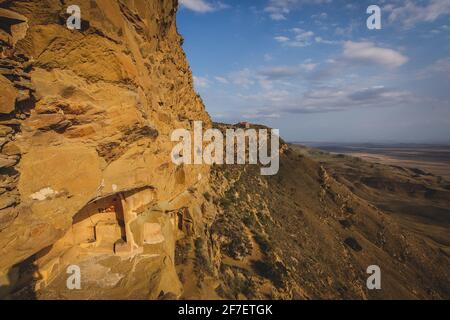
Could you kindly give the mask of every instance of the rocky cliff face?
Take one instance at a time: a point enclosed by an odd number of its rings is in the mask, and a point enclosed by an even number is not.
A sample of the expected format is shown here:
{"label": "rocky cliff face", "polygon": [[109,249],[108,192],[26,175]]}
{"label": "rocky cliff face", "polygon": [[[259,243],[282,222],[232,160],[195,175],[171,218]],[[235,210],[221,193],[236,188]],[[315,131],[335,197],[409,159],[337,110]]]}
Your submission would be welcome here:
{"label": "rocky cliff face", "polygon": [[[56,0],[9,1],[1,0],[0,5],[0,173],[0,271],[3,293],[12,292],[26,275],[21,264],[29,258],[37,271],[52,262],[48,274],[38,273],[45,281],[60,263],[58,259],[68,247],[58,243],[58,239],[64,239],[77,221],[76,214],[91,209],[104,213],[118,210],[111,196],[121,198],[125,216],[116,220],[126,231],[128,250],[132,251],[142,247],[133,223],[138,218],[137,207],[145,207],[163,212],[195,212],[195,190],[200,190],[207,180],[208,168],[202,166],[176,167],[172,164],[170,134],[176,128],[190,128],[192,120],[210,121],[201,101],[193,90],[191,73],[181,46],[182,39],[176,29],[175,18],[177,7],[177,0],[120,0],[76,1],[81,10],[81,30],[69,30],[66,26],[68,2]],[[164,222],[162,217],[149,233],[164,239]],[[172,253],[166,252],[155,250],[163,258],[171,258]],[[96,201],[105,201],[104,208],[97,206]]]}
{"label": "rocky cliff face", "polygon": [[[309,156],[282,142],[280,152],[280,172],[275,176],[262,177],[258,165],[175,166],[171,160],[171,132],[179,128],[192,129],[194,121],[203,121],[205,127],[212,125],[200,99],[193,90],[192,77],[175,24],[177,0],[79,0],[82,21],[80,31],[66,28],[68,2],[60,0],[0,0],[0,298],[81,299],[149,299],[164,298],[293,299],[448,298],[450,294],[448,247],[439,247],[399,223],[349,186]],[[372,291],[366,287],[368,265],[380,265],[383,291]],[[72,291],[66,283],[68,266],[78,267],[81,272],[81,287]],[[220,130],[234,127],[217,123]]]}

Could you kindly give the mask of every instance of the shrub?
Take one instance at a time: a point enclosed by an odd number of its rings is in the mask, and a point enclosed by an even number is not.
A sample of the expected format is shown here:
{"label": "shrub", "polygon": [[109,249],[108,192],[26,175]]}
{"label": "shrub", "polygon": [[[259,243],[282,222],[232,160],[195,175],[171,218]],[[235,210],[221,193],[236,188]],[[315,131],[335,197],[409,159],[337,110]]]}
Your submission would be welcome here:
{"label": "shrub", "polygon": [[204,198],[209,202],[211,200],[211,196],[209,192],[204,192],[206,193],[203,193]]}
{"label": "shrub", "polygon": [[279,288],[284,287],[288,272],[284,265],[281,262],[275,261],[268,257],[261,261],[257,261],[253,262],[253,267],[258,274],[263,277],[270,280],[273,284]]}
{"label": "shrub", "polygon": [[263,252],[269,252],[273,249],[271,244],[267,238],[267,237],[263,235],[260,233],[256,233],[254,236],[254,238],[257,243],[260,247]]}
{"label": "shrub", "polygon": [[212,270],[209,259],[208,258],[204,253],[204,240],[201,238],[197,238],[195,241],[195,262],[194,266],[195,270],[199,273],[199,279],[201,274],[207,273],[208,274],[212,274]]}

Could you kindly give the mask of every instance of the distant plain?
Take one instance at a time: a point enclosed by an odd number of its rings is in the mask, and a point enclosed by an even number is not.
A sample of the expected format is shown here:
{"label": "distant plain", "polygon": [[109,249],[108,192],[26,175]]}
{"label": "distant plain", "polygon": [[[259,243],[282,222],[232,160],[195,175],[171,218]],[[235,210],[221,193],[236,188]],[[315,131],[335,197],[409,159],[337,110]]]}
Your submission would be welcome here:
{"label": "distant plain", "polygon": [[426,237],[441,249],[450,255],[450,146],[440,145],[398,144],[399,145],[320,143],[304,143],[292,144],[293,148],[319,162],[341,183],[345,185],[355,194],[371,203],[380,209],[398,219],[400,225],[416,233]]}
{"label": "distant plain", "polygon": [[319,149],[335,154],[345,154],[360,158],[367,161],[394,166],[399,166],[409,168],[416,168],[440,176],[450,181],[450,145],[416,144],[362,144],[340,143],[324,143],[300,142],[300,144]]}

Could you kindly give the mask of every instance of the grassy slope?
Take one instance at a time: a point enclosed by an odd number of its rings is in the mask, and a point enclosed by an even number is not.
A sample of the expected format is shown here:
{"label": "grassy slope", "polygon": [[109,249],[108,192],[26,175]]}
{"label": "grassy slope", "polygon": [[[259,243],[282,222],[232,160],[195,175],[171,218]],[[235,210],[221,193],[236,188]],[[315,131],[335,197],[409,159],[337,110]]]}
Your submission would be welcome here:
{"label": "grassy slope", "polygon": [[[448,274],[449,257],[444,250],[424,236],[372,204],[372,199],[357,191],[355,186],[337,181],[342,179],[337,172],[327,173],[332,168],[326,168],[310,155],[299,149],[290,147],[282,155],[279,175],[269,177],[260,176],[258,166],[215,166],[212,171],[214,191],[205,197],[217,207],[218,213],[208,231],[209,261],[203,261],[210,271],[206,279],[216,278],[213,290],[223,298],[234,299],[238,298],[329,299],[450,298],[450,282]],[[371,265],[380,265],[382,272],[382,291],[369,291],[366,287],[366,268]],[[208,286],[200,280],[199,287]],[[370,177],[377,172],[366,172]]]}

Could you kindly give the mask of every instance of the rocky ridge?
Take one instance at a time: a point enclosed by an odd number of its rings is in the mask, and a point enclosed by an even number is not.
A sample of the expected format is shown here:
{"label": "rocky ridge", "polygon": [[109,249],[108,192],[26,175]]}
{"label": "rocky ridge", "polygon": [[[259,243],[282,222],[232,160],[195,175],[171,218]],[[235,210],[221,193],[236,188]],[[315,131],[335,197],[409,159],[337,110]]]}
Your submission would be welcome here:
{"label": "rocky ridge", "polygon": [[[175,166],[171,161],[171,131],[179,128],[192,129],[194,121],[203,121],[204,127],[213,126],[199,96],[194,92],[192,77],[176,26],[177,1],[173,0],[80,0],[81,30],[69,30],[66,26],[68,2],[53,0],[0,0],[0,290],[0,299],[211,299],[380,299],[395,298],[449,299],[448,254],[411,231],[357,193],[326,167],[282,141],[280,148],[280,173],[274,176],[262,177],[258,165],[230,166]],[[371,291],[366,288],[367,266],[376,264],[383,270],[383,291]],[[67,290],[67,265],[78,265],[82,271],[81,290]],[[214,124],[220,131],[234,126]]]}

